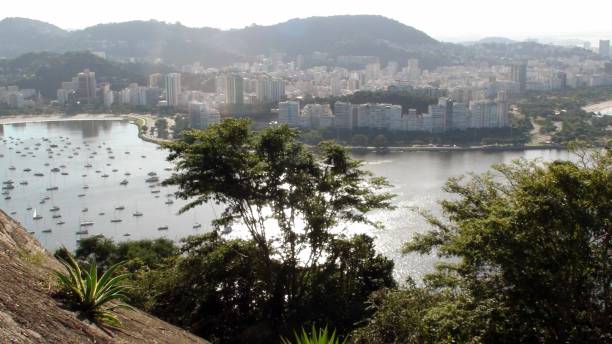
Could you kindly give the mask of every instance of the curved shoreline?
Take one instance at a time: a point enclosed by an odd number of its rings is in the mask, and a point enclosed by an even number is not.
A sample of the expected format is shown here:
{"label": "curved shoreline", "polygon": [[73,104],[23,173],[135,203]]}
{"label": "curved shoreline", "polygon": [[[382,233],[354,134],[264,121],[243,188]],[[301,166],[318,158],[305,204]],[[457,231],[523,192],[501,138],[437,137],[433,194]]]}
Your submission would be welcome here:
{"label": "curved shoreline", "polygon": [[[138,137],[144,141],[156,144],[160,144],[167,141],[148,136],[141,130],[147,121],[147,115],[133,114],[118,115],[112,114],[80,114],[67,116],[62,114],[56,114],[54,115],[24,115],[0,117],[0,125],[7,125],[29,123],[60,122],[65,121],[133,121],[138,128]],[[521,151],[547,149],[561,150],[566,149],[563,145],[557,144],[539,144],[541,145],[499,146],[495,145],[489,146],[445,146],[441,147],[431,146],[405,146],[375,147],[359,147],[345,146],[345,148],[355,153],[362,152],[415,152],[422,151],[445,152],[476,151]],[[609,102],[612,107],[612,101]]]}

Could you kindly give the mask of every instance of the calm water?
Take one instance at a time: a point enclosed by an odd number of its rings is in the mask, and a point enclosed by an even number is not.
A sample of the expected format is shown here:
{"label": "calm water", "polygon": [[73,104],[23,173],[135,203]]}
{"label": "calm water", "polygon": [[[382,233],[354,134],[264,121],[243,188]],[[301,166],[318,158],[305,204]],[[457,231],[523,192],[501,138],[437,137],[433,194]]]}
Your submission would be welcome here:
{"label": "calm water", "polygon": [[[78,238],[77,231],[87,229],[90,235],[100,233],[118,240],[165,237],[176,240],[191,234],[208,230],[210,222],[221,212],[221,208],[205,205],[178,216],[177,211],[185,203],[170,196],[174,190],[145,182],[151,172],[156,172],[161,181],[169,175],[171,166],[165,159],[166,153],[153,144],[138,140],[136,126],[125,122],[97,121],[74,121],[19,124],[0,126],[0,181],[13,180],[15,188],[0,198],[0,208],[11,214],[38,238],[50,250],[63,245],[73,249]],[[412,208],[416,207],[439,213],[437,201],[447,196],[439,189],[449,177],[462,175],[470,171],[485,172],[493,163],[508,162],[521,157],[546,161],[567,158],[567,152],[551,150],[537,150],[521,152],[418,152],[358,155],[366,163],[365,167],[378,175],[387,177],[394,186],[392,192],[396,193],[397,210],[373,213],[373,218],[387,223],[385,230],[375,230],[362,226],[350,226],[349,232],[366,232],[375,236],[379,250],[396,261],[396,276],[401,279],[408,275],[417,277],[430,270],[437,258],[429,256],[402,256],[400,252],[402,244],[416,233],[425,231],[430,228]],[[37,221],[32,218],[35,209],[43,218]],[[81,222],[92,221],[93,226],[81,227]],[[144,216],[134,217],[134,212],[141,212]],[[35,177],[34,173],[44,173],[43,177]],[[50,211],[54,206],[61,208],[55,212]],[[51,172],[52,168],[58,168],[61,172]],[[168,230],[160,230],[159,226],[167,226]],[[128,185],[119,185],[126,178]],[[60,214],[61,218],[51,218],[55,214]],[[241,235],[239,229],[231,235]],[[46,190],[57,185],[57,190]],[[202,228],[193,228],[199,222]],[[123,206],[124,210],[114,209]]]}

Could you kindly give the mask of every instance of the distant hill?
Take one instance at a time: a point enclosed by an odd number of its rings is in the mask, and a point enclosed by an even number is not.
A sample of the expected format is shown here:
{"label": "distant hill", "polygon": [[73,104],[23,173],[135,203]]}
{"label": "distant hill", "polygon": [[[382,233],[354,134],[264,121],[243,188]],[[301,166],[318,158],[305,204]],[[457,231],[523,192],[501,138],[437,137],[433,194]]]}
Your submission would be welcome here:
{"label": "distant hill", "polygon": [[326,53],[331,56],[350,55],[375,55],[383,60],[394,59],[399,60],[414,56],[418,57],[421,53],[438,47],[439,43],[425,33],[396,21],[380,16],[347,16],[315,17],[303,19],[293,19],[284,23],[268,26],[252,26],[236,30],[221,30],[210,28],[192,28],[177,24],[172,24],[156,21],[136,21],[97,25],[82,30],[66,31],[47,23],[21,18],[6,18],[0,22],[0,57],[13,58],[24,53],[45,51],[60,52],[79,50],[103,51],[109,56],[116,59],[133,58],[151,60],[160,59],[169,64],[182,64],[198,61],[206,65],[219,66],[238,61],[248,61],[257,55],[275,52],[286,53],[289,57],[316,52]]}
{"label": "distant hill", "polygon": [[61,81],[71,81],[73,76],[87,68],[96,72],[96,78],[98,82],[110,82],[115,89],[122,88],[133,82],[146,85],[147,80],[146,76],[150,73],[159,71],[164,72],[169,71],[167,67],[142,64],[132,64],[116,62],[101,58],[89,52],[69,52],[61,54],[50,52],[41,53],[28,53],[13,59],[0,61],[0,85],[17,85],[21,88],[32,88],[40,91],[43,96],[54,98],[57,90],[61,85]]}
{"label": "distant hill", "polygon": [[511,44],[518,43],[518,41],[503,37],[486,37],[476,41],[472,41],[464,42],[460,43],[464,45],[487,44]]}
{"label": "distant hill", "polygon": [[184,344],[210,344],[204,340],[139,310],[119,310],[119,317],[124,326],[118,330],[103,329],[79,318],[78,314],[65,308],[54,298],[50,283],[54,279],[53,272],[63,268],[22,226],[0,210],[0,277],[0,321],[0,343],[30,344],[37,343],[69,344],[92,343],[121,344],[135,343]]}

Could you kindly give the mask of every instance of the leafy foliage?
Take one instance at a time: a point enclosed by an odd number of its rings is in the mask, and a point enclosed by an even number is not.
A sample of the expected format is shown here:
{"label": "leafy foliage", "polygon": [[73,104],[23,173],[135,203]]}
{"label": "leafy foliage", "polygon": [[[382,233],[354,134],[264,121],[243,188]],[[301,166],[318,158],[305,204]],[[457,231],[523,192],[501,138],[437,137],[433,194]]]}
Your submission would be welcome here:
{"label": "leafy foliage", "polygon": [[301,333],[294,333],[295,343],[283,337],[281,339],[281,344],[342,344],[346,343],[346,338],[343,342],[336,336],[336,331],[329,333],[328,328],[321,328],[317,330],[313,324],[310,334],[309,335],[303,327]]}
{"label": "leafy foliage", "polygon": [[370,210],[391,208],[391,195],[382,190],[389,184],[360,169],[361,163],[350,158],[343,148],[328,142],[319,145],[315,154],[296,141],[297,133],[285,126],[272,127],[257,133],[251,132],[247,120],[227,120],[204,131],[185,131],[180,141],[164,144],[170,151],[169,159],[177,162],[178,172],[163,184],[180,186],[176,196],[189,201],[182,212],[210,201],[225,205],[225,210],[213,224],[217,229],[237,225],[248,233],[250,240],[226,240],[217,233],[187,240],[183,248],[184,258],[177,262],[178,285],[159,296],[155,312],[208,338],[217,338],[221,341],[240,342],[240,337],[249,338],[249,342],[268,342],[300,324],[323,320],[343,330],[350,330],[365,314],[365,300],[372,291],[395,284],[391,276],[393,263],[376,253],[371,239],[364,236],[346,238],[341,231],[348,225],[359,222],[377,226],[365,216]]}
{"label": "leafy foliage", "polygon": [[98,271],[95,263],[91,264],[89,271],[81,269],[75,259],[69,254],[67,259],[57,258],[61,264],[66,268],[67,273],[55,272],[59,283],[62,288],[63,295],[71,305],[88,317],[97,322],[105,324],[114,327],[118,327],[122,324],[116,316],[114,310],[122,308],[130,308],[124,302],[127,298],[125,294],[126,285],[122,283],[126,280],[127,275],[123,274],[115,275],[116,271],[122,264],[116,264],[112,266],[103,274],[98,279]]}
{"label": "leafy foliage", "polygon": [[424,286],[379,295],[372,299],[375,314],[357,336],[361,343],[395,342],[412,343],[466,342],[483,343],[602,343],[612,341],[611,322],[612,244],[610,240],[612,185],[611,152],[589,152],[581,154],[578,162],[556,161],[545,165],[520,161],[510,165],[495,166],[496,174],[473,175],[468,182],[461,178],[451,179],[444,189],[456,197],[441,202],[447,221],[428,216],[435,229],[426,234],[418,235],[406,245],[406,252],[435,253],[446,259],[437,267],[437,272],[426,277]]}

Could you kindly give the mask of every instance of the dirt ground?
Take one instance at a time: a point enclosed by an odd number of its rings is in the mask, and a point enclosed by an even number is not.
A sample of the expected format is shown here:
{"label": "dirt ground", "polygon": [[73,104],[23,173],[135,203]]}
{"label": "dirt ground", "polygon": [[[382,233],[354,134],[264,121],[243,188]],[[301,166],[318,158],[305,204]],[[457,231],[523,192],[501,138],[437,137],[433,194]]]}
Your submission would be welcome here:
{"label": "dirt ground", "polygon": [[53,270],[60,269],[60,265],[23,228],[0,210],[0,343],[127,343],[182,343],[207,344],[208,342],[185,331],[138,310],[125,310],[120,312],[120,319],[125,326],[119,330],[102,329],[94,324],[78,319],[76,314],[67,310],[52,296]]}

